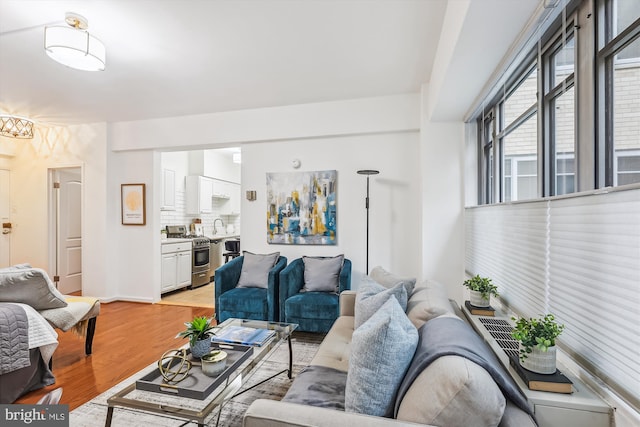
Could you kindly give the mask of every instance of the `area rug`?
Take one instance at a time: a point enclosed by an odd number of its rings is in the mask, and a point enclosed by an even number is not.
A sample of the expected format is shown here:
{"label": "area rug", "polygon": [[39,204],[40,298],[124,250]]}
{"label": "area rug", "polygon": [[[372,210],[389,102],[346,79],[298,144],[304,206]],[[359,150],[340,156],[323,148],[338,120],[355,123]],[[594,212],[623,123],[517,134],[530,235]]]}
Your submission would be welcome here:
{"label": "area rug", "polygon": [[[284,373],[240,395],[225,404],[220,417],[219,426],[232,427],[241,427],[244,413],[253,401],[257,399],[265,399],[280,400],[289,388],[292,381]],[[70,427],[89,427],[104,426],[107,412],[107,399],[145,374],[158,368],[153,364],[121,382],[95,398],[72,411],[70,415]],[[196,424],[173,418],[116,407],[113,414],[112,427],[139,427],[143,425],[166,427],[176,427]],[[295,332],[292,338],[294,377],[303,367],[307,366],[315,355],[324,335],[299,332]],[[288,367],[288,345],[284,341],[262,362],[244,385],[242,389],[249,387]],[[162,403],[169,403],[173,397],[158,393],[152,393],[155,401]],[[205,421],[207,426],[215,426],[218,413],[216,409]]]}

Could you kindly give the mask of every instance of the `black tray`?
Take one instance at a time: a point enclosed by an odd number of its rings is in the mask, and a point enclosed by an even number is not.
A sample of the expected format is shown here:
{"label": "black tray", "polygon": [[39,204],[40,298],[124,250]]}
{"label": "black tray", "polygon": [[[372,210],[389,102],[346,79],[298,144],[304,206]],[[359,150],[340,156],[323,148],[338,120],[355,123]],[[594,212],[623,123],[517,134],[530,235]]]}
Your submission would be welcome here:
{"label": "black tray", "polygon": [[[136,389],[201,400],[204,400],[209,394],[223,383],[252,353],[254,347],[232,344],[211,343],[212,350],[220,349],[227,353],[227,361],[225,370],[216,377],[209,377],[202,372],[199,360],[195,361],[191,358],[188,349],[189,359],[193,364],[186,378],[176,384],[167,385],[158,368],[146,375],[136,381]],[[171,362],[167,361],[164,366],[168,365]]]}

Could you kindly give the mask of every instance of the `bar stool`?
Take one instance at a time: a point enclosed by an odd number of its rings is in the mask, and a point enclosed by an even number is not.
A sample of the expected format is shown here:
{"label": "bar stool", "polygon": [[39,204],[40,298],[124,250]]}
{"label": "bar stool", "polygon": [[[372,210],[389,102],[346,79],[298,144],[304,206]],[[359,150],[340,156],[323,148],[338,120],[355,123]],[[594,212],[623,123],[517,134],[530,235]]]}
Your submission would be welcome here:
{"label": "bar stool", "polygon": [[234,240],[225,240],[225,248],[226,252],[223,253],[224,258],[226,263],[231,259],[241,256],[240,249],[240,239]]}

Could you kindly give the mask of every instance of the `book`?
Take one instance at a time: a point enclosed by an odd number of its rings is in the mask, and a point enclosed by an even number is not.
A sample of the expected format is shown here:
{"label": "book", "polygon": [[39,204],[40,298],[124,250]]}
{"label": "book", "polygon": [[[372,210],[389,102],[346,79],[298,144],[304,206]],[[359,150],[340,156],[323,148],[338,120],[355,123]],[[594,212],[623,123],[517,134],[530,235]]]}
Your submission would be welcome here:
{"label": "book", "polygon": [[518,355],[508,354],[509,358],[510,364],[530,390],[542,391],[569,394],[573,392],[572,387],[572,381],[558,370],[553,374],[540,374],[527,370],[520,365]]}
{"label": "book", "polygon": [[255,328],[240,326],[228,326],[221,331],[216,333],[216,335],[211,340],[215,342],[221,342],[232,343],[255,346],[261,346],[271,337],[276,334],[274,330]]}
{"label": "book", "polygon": [[495,309],[490,306],[488,307],[477,307],[471,304],[469,300],[465,300],[465,306],[469,312],[473,315],[492,316],[494,316],[495,312]]}

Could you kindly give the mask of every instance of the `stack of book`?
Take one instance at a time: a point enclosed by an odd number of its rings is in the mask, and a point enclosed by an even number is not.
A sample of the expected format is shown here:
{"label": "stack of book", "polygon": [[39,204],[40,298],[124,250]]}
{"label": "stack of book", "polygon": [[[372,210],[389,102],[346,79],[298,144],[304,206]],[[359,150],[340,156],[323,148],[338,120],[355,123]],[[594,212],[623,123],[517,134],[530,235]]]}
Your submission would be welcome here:
{"label": "stack of book", "polygon": [[509,358],[510,364],[518,374],[530,390],[533,390],[568,394],[572,393],[572,381],[558,370],[553,374],[541,374],[535,373],[524,368],[520,365],[518,356],[516,355],[509,354]]}
{"label": "stack of book", "polygon": [[254,346],[261,346],[270,338],[275,335],[275,331],[267,329],[255,328],[240,326],[229,326],[219,331],[211,340],[215,342],[231,343]]}
{"label": "stack of book", "polygon": [[473,315],[490,316],[494,316],[495,314],[495,309],[490,306],[488,307],[477,307],[471,304],[469,300],[465,300],[465,306],[469,312]]}

